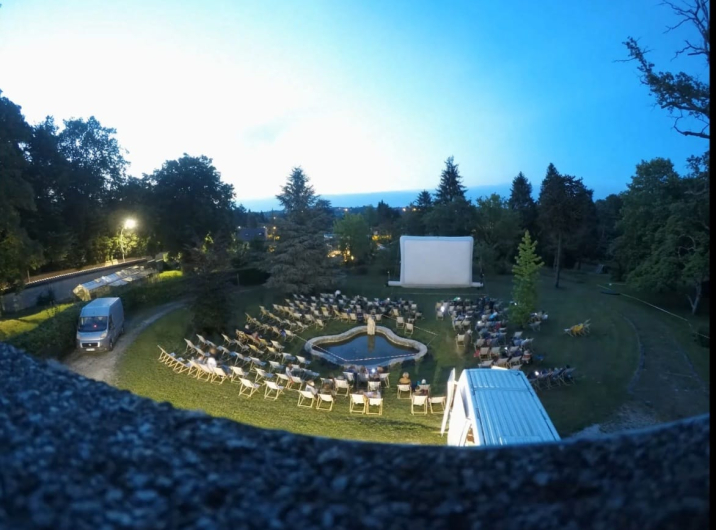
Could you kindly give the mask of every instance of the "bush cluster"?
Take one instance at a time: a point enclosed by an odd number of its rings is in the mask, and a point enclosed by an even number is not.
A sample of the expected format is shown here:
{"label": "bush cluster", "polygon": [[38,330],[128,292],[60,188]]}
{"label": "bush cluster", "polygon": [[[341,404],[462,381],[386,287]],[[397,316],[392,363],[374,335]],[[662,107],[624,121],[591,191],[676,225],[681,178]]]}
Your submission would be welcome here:
{"label": "bush cluster", "polygon": [[[76,328],[80,312],[85,303],[81,302],[49,318],[32,330],[17,336],[9,341],[13,345],[26,351],[37,357],[45,359],[53,358],[61,360],[74,350],[75,346]],[[117,296],[121,298],[125,313],[125,318],[133,312],[143,308],[164,304],[188,295],[189,281],[180,274],[172,273],[168,274],[164,273],[145,282],[137,284],[114,288],[104,296],[109,297]]]}

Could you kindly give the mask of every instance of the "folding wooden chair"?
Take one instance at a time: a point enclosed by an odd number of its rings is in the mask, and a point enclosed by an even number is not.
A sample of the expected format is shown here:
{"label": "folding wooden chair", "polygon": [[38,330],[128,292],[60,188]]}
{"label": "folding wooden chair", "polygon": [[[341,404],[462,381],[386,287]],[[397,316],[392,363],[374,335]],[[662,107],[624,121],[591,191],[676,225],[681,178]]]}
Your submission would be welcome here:
{"label": "folding wooden chair", "polygon": [[349,413],[356,413],[365,414],[367,402],[365,396],[362,394],[350,394],[350,398]]}
{"label": "folding wooden chair", "polygon": [[412,395],[412,389],[410,384],[398,384],[397,387],[397,398],[400,399],[406,399],[405,397],[401,398],[401,394],[406,393],[408,394],[408,400]]}
{"label": "folding wooden chair", "polygon": [[[318,400],[316,404],[316,410],[322,410],[331,411],[333,406],[334,402],[333,396],[331,394],[327,394],[319,393],[317,397]],[[327,408],[322,406],[324,403],[329,405]]]}
{"label": "folding wooden chair", "polygon": [[427,415],[428,411],[428,396],[424,395],[420,396],[412,394],[411,399],[411,414],[415,415],[415,409],[422,407],[423,411],[422,413]]}
{"label": "folding wooden chair", "polygon": [[241,387],[239,392],[239,396],[243,395],[249,399],[253,394],[257,392],[260,387],[260,385],[245,378],[241,378]]}
{"label": "folding wooden chair", "polygon": [[277,383],[270,381],[265,381],[265,390],[264,399],[271,399],[275,401],[277,400],[279,396],[283,393],[284,387],[277,384]]}
{"label": "folding wooden chair", "polygon": [[442,408],[441,411],[444,411],[446,404],[446,396],[437,396],[433,397],[429,397],[428,401],[429,409],[431,414],[434,413],[433,406],[434,405],[441,405]]}
{"label": "folding wooden chair", "polygon": [[[367,399],[366,410],[365,415],[382,415],[383,409],[383,397],[377,398],[372,397]],[[378,407],[378,411],[371,411],[371,407]]]}

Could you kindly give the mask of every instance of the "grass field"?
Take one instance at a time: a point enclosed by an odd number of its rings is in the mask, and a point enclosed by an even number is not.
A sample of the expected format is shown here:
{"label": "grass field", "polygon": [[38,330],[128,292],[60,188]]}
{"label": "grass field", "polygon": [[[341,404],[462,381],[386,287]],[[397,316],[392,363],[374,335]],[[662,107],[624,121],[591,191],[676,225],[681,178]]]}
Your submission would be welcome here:
{"label": "grass field", "polygon": [[[128,350],[120,365],[118,386],[159,401],[168,401],[181,408],[202,410],[210,414],[262,427],[328,437],[390,442],[443,444],[439,434],[441,415],[411,416],[409,400],[397,400],[394,386],[401,372],[408,371],[413,379],[425,379],[432,384],[434,394],[443,394],[449,370],[474,367],[477,363],[471,352],[456,346],[450,321],[436,321],[432,309],[436,301],[461,296],[474,297],[478,291],[452,290],[437,291],[389,289],[379,275],[350,276],[342,288],[343,294],[412,299],[424,310],[426,318],[420,322],[413,338],[428,345],[429,355],[420,361],[405,363],[391,371],[391,388],[385,391],[384,415],[379,418],[348,414],[348,398],[340,398],[331,413],[296,408],[297,393],[289,391],[275,402],[264,400],[260,393],[249,399],[238,396],[238,385],[226,382],[220,385],[201,382],[184,374],[177,375],[157,360],[157,344],[178,352],[184,351],[183,338],[194,337],[190,312],[184,308],[166,316],[145,331]],[[560,434],[565,437],[587,426],[605,421],[630,398],[626,390],[639,362],[637,335],[627,316],[638,317],[673,330],[678,340],[686,340],[679,333],[684,323],[662,319],[658,312],[625,298],[601,294],[597,285],[604,277],[567,274],[559,291],[553,288],[551,277],[545,272],[540,285],[540,307],[549,313],[549,319],[539,332],[525,334],[535,337],[535,350],[546,359],[538,367],[562,366],[569,364],[577,369],[577,385],[540,391],[539,396]],[[244,311],[258,317],[258,306],[279,302],[269,290],[260,288],[234,295],[229,332],[245,323]],[[506,301],[510,299],[511,280],[508,276],[488,279],[484,293]],[[573,338],[563,334],[563,329],[588,318],[592,321],[592,335],[582,338]],[[683,344],[695,366],[708,366],[708,349]],[[311,366],[322,375],[339,372],[334,366],[316,358]],[[351,325],[332,322],[320,334],[332,334],[348,329]],[[666,421],[685,415],[678,410],[666,410],[658,419]],[[295,352],[301,348],[302,341],[297,340],[286,349]],[[303,338],[315,337],[316,331],[307,331]],[[653,392],[657,401],[660,389],[654,387]]]}
{"label": "grass field", "polygon": [[15,315],[11,318],[4,318],[0,320],[0,341],[10,339],[16,336],[34,329],[43,322],[75,304],[69,303],[66,304],[59,304],[54,307],[33,312],[29,311],[24,314],[19,315]]}

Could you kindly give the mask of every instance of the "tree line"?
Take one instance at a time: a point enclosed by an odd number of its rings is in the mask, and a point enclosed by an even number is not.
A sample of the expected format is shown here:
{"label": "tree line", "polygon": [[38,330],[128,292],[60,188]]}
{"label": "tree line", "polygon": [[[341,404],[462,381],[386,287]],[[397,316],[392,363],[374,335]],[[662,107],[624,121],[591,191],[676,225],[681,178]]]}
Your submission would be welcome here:
{"label": "tree line", "polygon": [[[200,273],[228,267],[256,266],[270,275],[268,285],[284,292],[313,292],[334,285],[338,264],[327,256],[326,236],[332,232],[342,265],[363,266],[377,257],[385,266],[396,262],[398,235],[475,236],[475,264],[484,274],[511,272],[519,243],[526,231],[533,235],[535,252],[554,270],[554,286],[559,287],[562,267],[579,267],[586,261],[608,265],[615,280],[624,280],[640,289],[685,291],[693,312],[698,309],[709,274],[710,210],[709,150],[689,158],[687,174],[679,175],[669,159],[656,158],[638,163],[626,190],[597,201],[580,177],[561,172],[549,163],[535,199],[530,181],[521,172],[513,179],[509,198],[495,194],[472,201],[466,197],[462,177],[453,157],[447,158],[435,192],[424,190],[405,208],[393,208],[383,202],[337,219],[329,202],[317,195],[302,168],[294,167],[277,197],[284,209],[269,217],[235,205],[234,186],[224,182],[209,157],[184,155],[139,178],[128,175],[124,149],[118,143],[115,130],[100,124],[96,118],[65,120],[60,127],[51,116],[32,126],[25,121],[20,107],[0,94],[0,288],[21,287],[29,271],[56,270],[101,262],[118,256],[121,238],[130,254],[163,251],[183,256],[186,269]],[[658,105],[672,115],[677,133],[699,139],[710,139],[710,95],[708,83],[686,73],[659,72],[647,58],[648,51],[631,38],[624,43],[642,78]],[[681,7],[670,4],[682,22],[695,26],[699,38],[678,51],[710,62],[708,2],[695,0]],[[272,231],[269,241],[248,247],[236,239],[237,226],[256,226],[271,221]],[[121,228],[125,219],[135,219],[137,227],[125,234]],[[221,292],[214,284],[205,289]]]}
{"label": "tree line", "polygon": [[[36,125],[28,125],[19,107],[0,93],[0,288],[21,287],[29,272],[51,271],[104,262],[119,257],[121,242],[130,255],[168,251],[176,254],[207,236],[231,235],[234,227],[234,190],[232,185],[222,181],[210,158],[185,154],[179,159],[166,161],[159,169],[138,178],[127,174],[126,152],[118,143],[115,130],[104,126],[95,118],[65,120],[60,127],[51,116]],[[136,227],[131,230],[121,230],[127,219],[132,219]]]}

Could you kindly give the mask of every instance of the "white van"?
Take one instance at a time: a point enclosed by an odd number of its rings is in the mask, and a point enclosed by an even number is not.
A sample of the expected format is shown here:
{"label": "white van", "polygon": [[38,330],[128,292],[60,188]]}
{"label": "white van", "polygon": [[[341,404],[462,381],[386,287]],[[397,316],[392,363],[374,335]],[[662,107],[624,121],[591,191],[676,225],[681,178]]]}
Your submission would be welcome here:
{"label": "white van", "polygon": [[111,351],[119,336],[124,330],[124,317],[122,304],[120,298],[96,298],[83,307],[79,319],[76,336],[77,348],[81,351],[91,352],[96,351]]}

